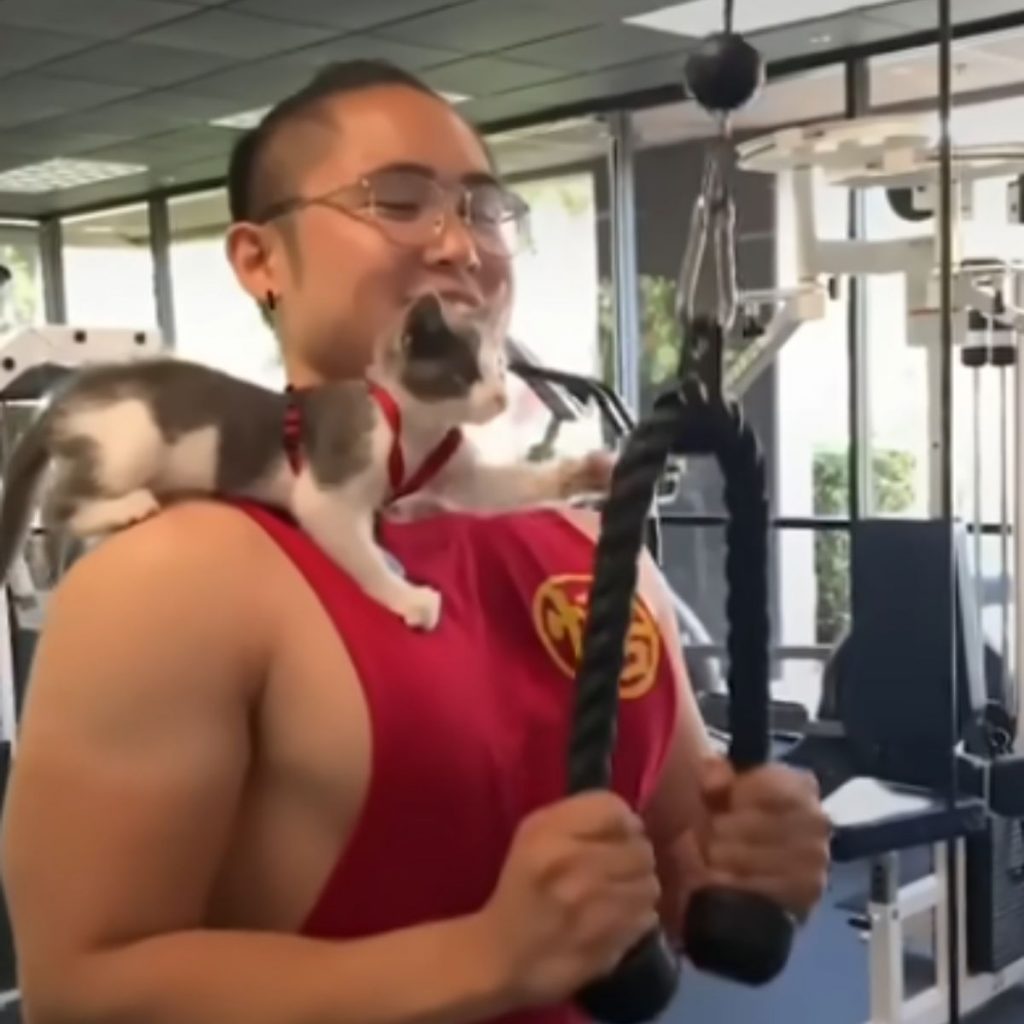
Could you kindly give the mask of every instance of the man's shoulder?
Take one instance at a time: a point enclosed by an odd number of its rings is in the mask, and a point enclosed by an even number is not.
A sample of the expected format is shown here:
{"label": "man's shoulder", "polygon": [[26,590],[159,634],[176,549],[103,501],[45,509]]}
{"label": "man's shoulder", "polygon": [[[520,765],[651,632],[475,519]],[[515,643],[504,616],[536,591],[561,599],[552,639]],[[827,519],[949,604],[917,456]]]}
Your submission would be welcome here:
{"label": "man's shoulder", "polygon": [[148,594],[158,588],[187,591],[196,602],[219,598],[230,592],[245,593],[244,581],[258,571],[261,563],[266,561],[268,547],[258,527],[242,512],[226,503],[209,500],[190,500],[170,505],[146,520],[107,536],[80,556],[56,589],[77,599],[92,599],[114,590],[137,589]]}
{"label": "man's shoulder", "polygon": [[256,528],[241,512],[208,501],[169,506],[151,518],[108,536],[75,562],[48,598],[34,669],[33,691],[59,691],[67,684],[68,664],[76,659],[90,664],[91,687],[117,701],[130,700],[139,685],[151,694],[196,692],[183,686],[185,676],[195,688],[225,693],[239,684],[248,695],[257,692],[276,643],[274,607],[275,580],[257,586],[257,577],[270,562]]}
{"label": "man's shoulder", "polygon": [[600,514],[595,510],[579,507],[566,506],[558,509],[557,514],[566,522],[591,542],[595,542],[598,536],[600,528]]}

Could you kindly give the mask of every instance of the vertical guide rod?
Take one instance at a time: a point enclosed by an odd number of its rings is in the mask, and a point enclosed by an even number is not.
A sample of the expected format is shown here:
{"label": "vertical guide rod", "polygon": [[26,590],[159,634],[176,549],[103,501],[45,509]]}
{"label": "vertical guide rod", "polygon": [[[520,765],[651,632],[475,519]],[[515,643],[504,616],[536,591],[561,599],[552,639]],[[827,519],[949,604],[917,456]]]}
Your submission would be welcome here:
{"label": "vertical guide rod", "polygon": [[[874,507],[872,488],[871,406],[868,397],[869,373],[867,335],[868,309],[868,280],[852,274],[847,283],[848,291],[847,325],[849,454],[848,459],[849,500],[848,505],[851,524],[870,514]],[[846,116],[851,119],[867,115],[870,110],[870,66],[867,58],[857,57],[845,64]],[[862,189],[850,189],[846,237],[854,241],[867,239],[867,219],[866,196]]]}
{"label": "vertical guide rod", "polygon": [[[953,406],[952,381],[953,351],[953,190],[951,124],[952,102],[952,23],[951,0],[937,0],[939,28],[938,52],[939,100],[940,211],[939,216],[940,244],[940,378],[939,411],[941,422],[941,517],[951,528],[954,515],[953,501],[952,428]],[[949,1024],[961,1024],[960,1002],[958,870],[957,843],[955,839],[946,844],[947,873]],[[949,764],[948,796],[950,803],[956,803],[958,792],[955,747],[959,737],[959,715],[956,631],[951,623],[948,633],[949,641],[951,737]],[[951,542],[948,556],[950,608],[956,610],[956,588],[954,550]]]}
{"label": "vertical guide rod", "polygon": [[1016,358],[1011,369],[1011,386],[1014,390],[1013,399],[1014,428],[1012,449],[1013,481],[1014,490],[1011,525],[1014,555],[1014,563],[1011,571],[1013,603],[1013,643],[1011,647],[1011,667],[1010,684],[1014,689],[1014,710],[1016,717],[1016,731],[1013,747],[1015,753],[1021,751],[1024,734],[1024,674],[1020,671],[1024,661],[1024,365],[1024,334],[1015,329]]}
{"label": "vertical guide rod", "polygon": [[629,111],[611,114],[609,121],[612,132],[612,146],[609,162],[612,204],[612,247],[616,336],[616,389],[633,415],[638,417],[640,406],[640,376],[641,354],[639,298],[639,280],[637,262],[636,211],[633,121]]}

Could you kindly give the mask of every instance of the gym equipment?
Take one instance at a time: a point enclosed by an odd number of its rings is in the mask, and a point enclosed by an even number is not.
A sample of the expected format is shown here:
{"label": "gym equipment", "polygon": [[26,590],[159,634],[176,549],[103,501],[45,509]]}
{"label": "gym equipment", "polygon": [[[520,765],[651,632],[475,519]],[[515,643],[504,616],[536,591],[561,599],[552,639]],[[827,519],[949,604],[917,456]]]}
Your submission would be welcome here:
{"label": "gym equipment", "polygon": [[[637,580],[637,561],[656,487],[669,455],[715,455],[723,474],[728,512],[727,557],[730,675],[730,760],[743,772],[768,760],[769,647],[768,602],[768,520],[765,469],[757,441],[736,407],[723,400],[721,381],[724,332],[732,326],[736,312],[734,213],[724,162],[729,147],[729,117],[734,109],[750,100],[761,76],[752,77],[747,93],[728,87],[726,62],[746,46],[731,36],[731,3],[726,3],[726,35],[687,66],[687,77],[698,81],[707,110],[720,121],[720,142],[709,153],[682,267],[678,313],[683,335],[676,388],[658,398],[653,412],[636,427],[620,454],[602,515],[577,687],[577,699],[569,756],[570,791],[608,786],[620,677]],[[709,887],[692,895],[682,936],[685,954],[698,967],[747,984],[762,984],[774,978],[788,961],[795,924],[782,907],[757,894]],[[592,1018],[617,1024],[648,1020],[665,1010],[678,985],[679,964],[665,935],[657,929],[631,950],[613,973],[581,991],[577,1000]],[[709,233],[713,235],[718,279],[718,320],[695,314],[693,300]]]}
{"label": "gym equipment", "polygon": [[[814,226],[813,187],[817,174],[835,186],[885,189],[892,211],[918,227],[933,218],[940,191],[939,150],[920,121],[871,118],[788,129],[740,146],[738,163],[747,171],[780,174],[792,193],[797,219],[798,285],[770,297],[782,306],[736,379],[743,383],[779,349],[778,322],[790,329],[794,310],[813,311],[829,301],[844,276],[902,273],[908,300],[910,344],[924,348],[928,369],[930,448],[929,507],[938,522],[861,521],[852,525],[853,627],[830,664],[832,721],[813,723],[786,759],[816,771],[834,824],[833,858],[837,861],[868,859],[872,868],[865,927],[869,944],[872,1024],[938,1024],[982,1006],[1007,986],[1024,979],[1024,848],[1020,823],[1024,815],[1024,764],[1012,753],[1021,681],[1009,664],[1024,632],[1020,600],[1012,624],[1008,610],[1009,522],[1019,523],[1024,501],[1019,448],[1013,517],[1006,483],[1010,464],[1007,385],[1015,373],[1019,427],[1024,384],[1016,360],[1016,337],[1022,329],[1022,265],[991,255],[991,224],[984,239],[974,230],[973,186],[987,177],[1019,175],[1024,168],[1024,146],[963,147],[952,150],[952,274],[947,296],[940,287],[946,254],[941,231],[893,241],[821,241]],[[951,342],[973,373],[977,396],[984,365],[1000,364],[1000,611],[1004,627],[997,652],[984,642],[979,623],[991,586],[970,577],[981,572],[979,523],[972,541],[963,527],[950,521],[943,488],[949,453],[944,432],[943,373]],[[907,999],[902,966],[904,924],[922,914],[935,915],[937,954],[936,984]],[[933,850],[933,869],[911,882],[900,881],[901,852],[922,847]],[[949,623],[957,629],[957,667],[948,662]],[[1024,567],[1022,531],[1014,530],[1018,580]],[[972,514],[979,520],[981,478],[974,476]],[[1010,239],[1022,240],[1019,216],[1004,227]],[[946,312],[952,312],[952,330],[939,339]],[[955,716],[951,689],[954,670],[958,684]],[[954,888],[945,855],[952,845]],[[950,563],[955,564],[955,598],[950,586]]]}
{"label": "gym equipment", "polygon": [[[0,334],[0,424],[6,427],[6,417],[45,400],[47,392],[64,376],[91,363],[152,357],[167,352],[161,333],[151,330],[76,327],[50,324],[34,326],[20,326]],[[7,586],[0,589],[0,627],[4,631],[0,641],[0,811],[9,770],[17,748],[17,722],[22,691],[36,636],[41,628],[48,592],[56,572],[40,548],[41,534],[36,533],[27,546],[29,554],[15,560]],[[5,1020],[20,1020],[14,950],[6,910],[0,898],[0,1016]]]}
{"label": "gym equipment", "polygon": [[[741,296],[746,318],[761,332],[731,369],[725,385],[731,394],[742,394],[804,323],[824,318],[845,277],[895,273],[905,278],[908,343],[925,351],[928,375],[930,450],[928,476],[930,509],[937,514],[943,476],[941,379],[942,349],[938,341],[941,318],[938,232],[889,240],[836,240],[819,238],[814,201],[815,181],[851,189],[884,189],[894,211],[920,226],[923,219],[933,219],[938,189],[937,151],[924,118],[866,117],[787,128],[738,145],[737,165],[746,172],[776,175],[790,194],[796,222],[796,285]],[[953,149],[954,193],[953,345],[965,345],[972,311],[1018,331],[1024,328],[1024,311],[1016,304],[1024,293],[1024,264],[991,255],[992,224],[978,225],[974,218],[974,188],[980,180],[1024,174],[1024,145],[992,147],[966,146]],[[1024,243],[1024,223],[1005,223],[1000,229],[1010,245]]]}
{"label": "gym equipment", "polygon": [[[18,327],[0,335],[0,418],[14,413],[21,407],[44,401],[48,392],[61,378],[78,368],[92,363],[154,357],[166,351],[162,336],[155,330],[93,328],[48,324]],[[8,631],[2,642],[2,663],[0,667],[0,741],[15,745],[18,696],[16,662],[21,661],[17,637],[37,633],[41,625],[52,572],[43,565],[47,560],[39,548],[40,534],[29,540],[28,556],[22,555],[14,563],[7,587],[0,589],[0,620]]]}
{"label": "gym equipment", "polygon": [[[833,858],[838,862],[868,859],[871,881],[866,913],[852,922],[865,931],[870,960],[871,1024],[945,1024],[951,967],[941,953],[950,947],[948,868],[943,854],[950,839],[956,847],[956,967],[962,1012],[978,1009],[1008,986],[1024,980],[1024,876],[1019,871],[1019,819],[1024,811],[1024,759],[998,749],[994,741],[976,591],[971,575],[971,542],[965,526],[944,521],[886,520],[857,521],[852,532],[853,629],[836,654],[836,721],[810,734],[784,755],[785,760],[816,772],[834,825]],[[924,915],[934,915],[938,959],[935,984],[907,999],[902,962],[905,924]],[[931,848],[934,864],[923,876],[901,881],[901,853],[916,848]],[[949,702],[954,669],[941,640],[953,622],[956,632],[958,729]],[[947,584],[951,551],[955,559],[955,601]],[[959,794],[952,800],[945,795],[952,784]],[[953,751],[956,779],[948,778]]]}

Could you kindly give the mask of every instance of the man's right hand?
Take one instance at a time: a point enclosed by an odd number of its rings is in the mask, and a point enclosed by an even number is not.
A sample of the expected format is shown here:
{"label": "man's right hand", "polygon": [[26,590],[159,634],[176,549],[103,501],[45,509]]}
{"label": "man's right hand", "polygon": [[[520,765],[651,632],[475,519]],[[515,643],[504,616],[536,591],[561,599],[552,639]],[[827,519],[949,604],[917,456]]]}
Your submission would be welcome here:
{"label": "man's right hand", "polygon": [[516,834],[495,892],[479,918],[488,955],[496,957],[496,964],[514,1002],[521,1006],[549,1005],[565,1001],[590,982],[612,971],[631,947],[659,923],[657,908],[660,894],[654,854],[638,816],[617,796],[604,791],[576,796],[541,809],[524,820]]}

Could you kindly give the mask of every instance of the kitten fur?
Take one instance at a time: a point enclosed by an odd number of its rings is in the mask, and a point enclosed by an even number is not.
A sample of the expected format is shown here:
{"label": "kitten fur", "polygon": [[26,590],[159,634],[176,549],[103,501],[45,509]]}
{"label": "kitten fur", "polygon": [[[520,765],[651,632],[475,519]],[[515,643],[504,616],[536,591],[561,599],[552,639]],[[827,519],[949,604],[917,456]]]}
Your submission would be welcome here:
{"label": "kitten fur", "polygon": [[[380,350],[368,376],[392,393],[402,413],[402,437],[397,440],[365,381],[336,382],[298,391],[293,397],[300,411],[300,466],[294,471],[285,452],[284,425],[290,397],[193,362],[164,358],[88,367],[74,374],[20,438],[7,464],[0,510],[0,575],[5,579],[27,531],[39,492],[43,528],[81,538],[97,537],[147,518],[175,499],[214,495],[253,499],[286,510],[312,538],[365,592],[415,628],[434,629],[440,614],[440,595],[432,588],[410,582],[393,569],[374,539],[376,516],[391,500],[388,462],[393,443],[398,443],[412,472],[453,427],[489,421],[507,406],[503,324],[456,320],[433,295],[416,302],[402,331]],[[427,490],[427,503],[495,511],[565,499],[605,483],[585,459],[557,459],[545,463],[483,464],[466,437]]]}

